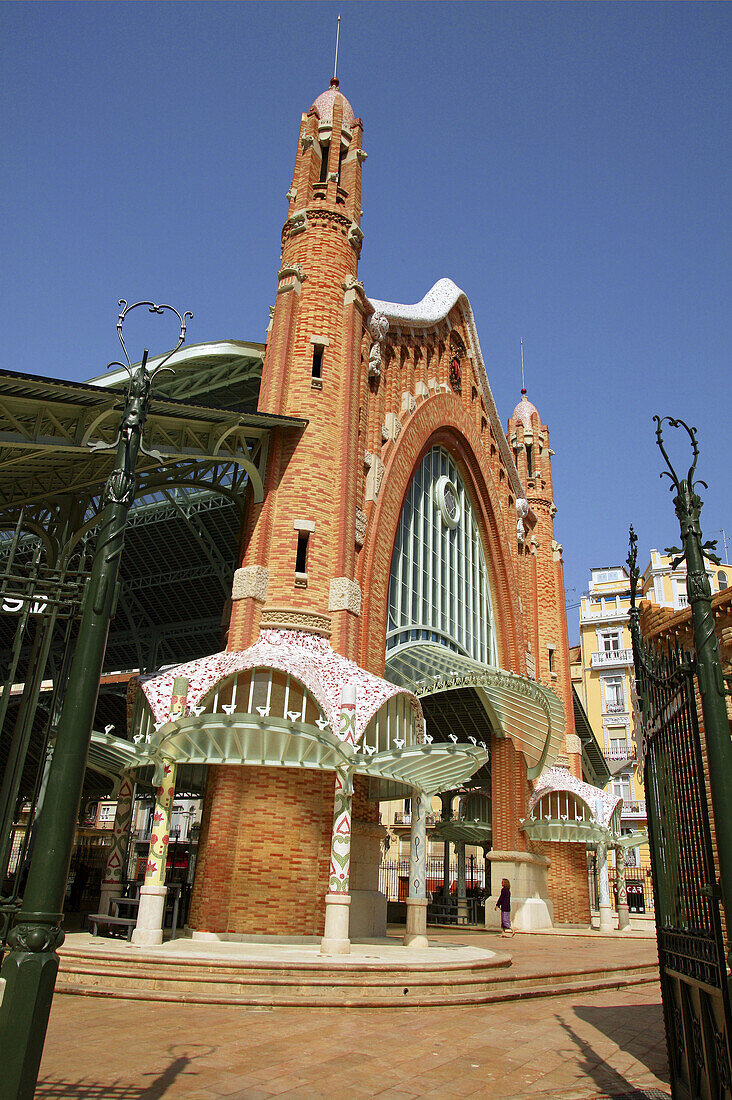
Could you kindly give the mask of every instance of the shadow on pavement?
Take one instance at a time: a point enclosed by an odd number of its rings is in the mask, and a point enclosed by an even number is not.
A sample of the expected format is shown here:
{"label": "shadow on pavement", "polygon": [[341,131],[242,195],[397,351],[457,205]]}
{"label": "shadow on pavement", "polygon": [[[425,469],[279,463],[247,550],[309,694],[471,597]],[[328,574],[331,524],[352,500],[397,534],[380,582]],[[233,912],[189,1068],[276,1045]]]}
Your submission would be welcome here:
{"label": "shadow on pavement", "polygon": [[[189,1070],[188,1066],[197,1059],[215,1052],[215,1047],[198,1044],[191,1044],[184,1048],[187,1052],[173,1057],[176,1047],[169,1047],[167,1052],[172,1058],[170,1064],[147,1085],[135,1085],[121,1079],[114,1081],[95,1081],[85,1077],[76,1081],[54,1080],[50,1078],[39,1080],[35,1096],[37,1100],[106,1100],[160,1100],[176,1080],[183,1074],[196,1075],[196,1071]],[[141,1073],[141,1078],[154,1076],[151,1074]]]}
{"label": "shadow on pavement", "polygon": [[[574,1015],[601,1032],[634,1060],[644,1065],[651,1074],[668,1082],[668,1071],[664,1048],[655,1039],[649,1043],[649,1024],[653,1024],[653,1015],[657,1016],[657,1028],[652,1028],[656,1035],[663,1036],[662,1007],[644,1004],[636,1006],[598,1007],[579,1005],[573,1007]],[[631,1100],[654,1096],[660,1097],[670,1095],[654,1089],[646,1091],[633,1084],[620,1072],[607,1063],[601,1054],[596,1051],[591,1042],[581,1036],[564,1020],[557,1020],[578,1050],[577,1064],[603,1095]]]}

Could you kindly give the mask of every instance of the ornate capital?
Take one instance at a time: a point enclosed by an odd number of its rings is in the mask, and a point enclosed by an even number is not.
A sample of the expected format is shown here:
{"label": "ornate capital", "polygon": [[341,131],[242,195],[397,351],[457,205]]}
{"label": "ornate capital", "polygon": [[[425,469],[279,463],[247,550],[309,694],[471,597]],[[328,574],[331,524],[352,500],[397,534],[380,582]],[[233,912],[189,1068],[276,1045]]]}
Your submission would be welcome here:
{"label": "ornate capital", "polygon": [[346,610],[360,616],[362,597],[360,588],[357,582],[346,577],[339,577],[331,580],[330,587],[328,609],[331,612]]}

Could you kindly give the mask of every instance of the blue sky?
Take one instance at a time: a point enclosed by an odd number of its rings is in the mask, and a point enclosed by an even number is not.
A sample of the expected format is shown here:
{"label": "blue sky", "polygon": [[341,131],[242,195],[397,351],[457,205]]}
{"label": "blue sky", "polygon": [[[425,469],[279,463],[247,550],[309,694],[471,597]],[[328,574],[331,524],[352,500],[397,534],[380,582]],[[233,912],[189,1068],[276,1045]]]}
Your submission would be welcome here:
{"label": "blue sky", "polygon": [[331,77],[335,18],[341,10],[340,86],[364,121],[364,246],[360,269],[368,295],[414,302],[441,276],[451,276],[471,298],[492,390],[504,425],[520,395],[520,337],[524,342],[528,391],[552,433],[558,538],[563,543],[569,603],[587,587],[588,568],[625,559],[629,521],[637,527],[642,556],[679,538],[654,439],[652,413],[682,416],[700,429],[700,473],[709,483],[702,519],[707,537],[732,524],[728,503],[730,376],[730,4],[250,3],[42,3],[2,5],[3,203],[2,363],[10,369],[82,379],[99,373],[116,354],[117,298],[162,300],[195,312],[188,338],[263,340],[279,260],[279,237],[295,155],[299,118]]}

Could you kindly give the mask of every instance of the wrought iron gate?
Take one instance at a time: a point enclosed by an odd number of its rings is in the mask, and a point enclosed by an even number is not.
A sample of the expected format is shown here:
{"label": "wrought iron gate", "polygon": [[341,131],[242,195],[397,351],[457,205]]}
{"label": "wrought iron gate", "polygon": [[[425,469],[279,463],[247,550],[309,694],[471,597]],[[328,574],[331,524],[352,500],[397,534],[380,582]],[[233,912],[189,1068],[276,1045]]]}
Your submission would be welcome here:
{"label": "wrought iron gate", "polygon": [[677,646],[662,651],[651,646],[641,637],[636,599],[637,573],[635,538],[631,527],[631,551],[628,561],[631,573],[631,629],[642,737],[640,748],[643,763],[653,875],[657,935],[665,1025],[674,1100],[726,1100],[732,1096],[730,1064],[730,1006],[717,869],[710,826],[711,808],[707,787],[696,704],[696,656]]}

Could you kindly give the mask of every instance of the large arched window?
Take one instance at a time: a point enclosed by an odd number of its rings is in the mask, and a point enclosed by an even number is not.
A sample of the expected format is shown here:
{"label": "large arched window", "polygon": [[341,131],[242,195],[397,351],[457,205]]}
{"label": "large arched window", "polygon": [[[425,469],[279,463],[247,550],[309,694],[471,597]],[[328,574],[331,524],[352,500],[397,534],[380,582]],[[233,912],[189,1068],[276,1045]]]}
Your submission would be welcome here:
{"label": "large arched window", "polygon": [[391,566],[387,634],[387,652],[413,642],[437,643],[485,664],[498,665],[488,572],[478,527],[469,496],[455,463],[445,449],[437,447],[429,451],[422,461],[410,485],[400,518]]}

